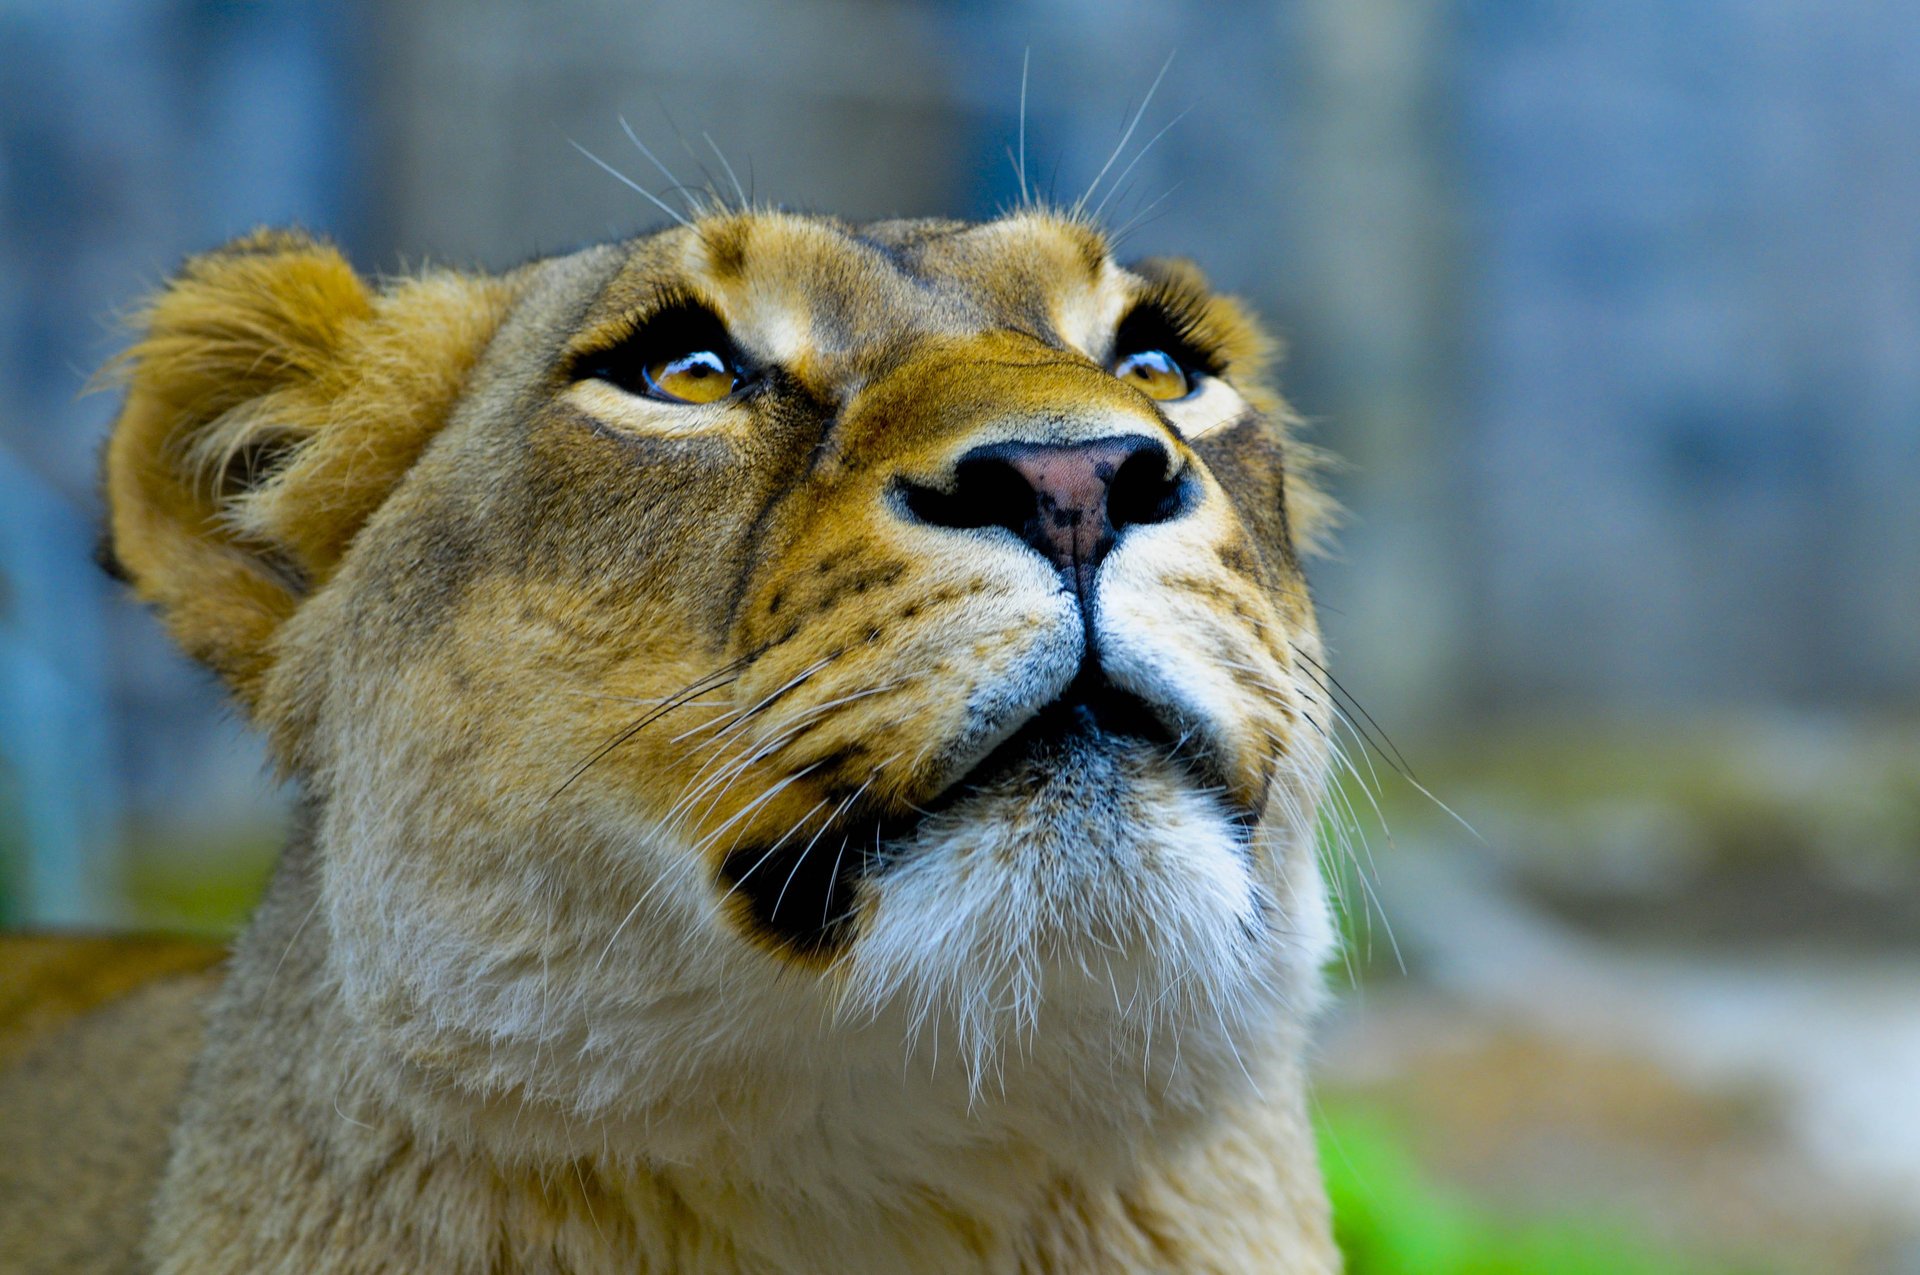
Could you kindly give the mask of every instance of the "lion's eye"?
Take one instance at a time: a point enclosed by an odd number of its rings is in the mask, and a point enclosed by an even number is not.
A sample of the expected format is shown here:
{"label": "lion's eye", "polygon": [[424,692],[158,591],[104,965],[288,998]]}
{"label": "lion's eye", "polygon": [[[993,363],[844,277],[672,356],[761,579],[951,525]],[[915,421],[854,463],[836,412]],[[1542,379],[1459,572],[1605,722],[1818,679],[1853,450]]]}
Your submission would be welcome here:
{"label": "lion's eye", "polygon": [[575,366],[574,376],[603,380],[633,394],[663,402],[696,405],[720,402],[741,388],[749,379],[722,322],[711,310],[693,303],[680,303],[656,312],[616,345],[581,358]]}
{"label": "lion's eye", "polygon": [[1192,389],[1192,377],[1173,356],[1161,349],[1145,349],[1119,356],[1111,365],[1112,374],[1138,389],[1152,399],[1166,401],[1184,398]]}
{"label": "lion's eye", "polygon": [[645,389],[651,396],[669,401],[702,404],[718,401],[731,393],[739,382],[738,373],[723,353],[710,349],[701,349],[675,356],[648,360],[642,367]]}

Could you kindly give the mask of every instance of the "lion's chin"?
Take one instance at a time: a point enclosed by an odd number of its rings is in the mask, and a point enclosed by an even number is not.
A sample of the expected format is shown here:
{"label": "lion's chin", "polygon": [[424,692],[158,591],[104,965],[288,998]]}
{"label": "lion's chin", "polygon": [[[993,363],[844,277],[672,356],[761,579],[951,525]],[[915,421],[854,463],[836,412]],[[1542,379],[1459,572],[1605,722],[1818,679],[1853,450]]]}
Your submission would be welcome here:
{"label": "lion's chin", "polygon": [[1019,929],[1050,958],[1073,961],[1081,950],[1136,954],[1183,930],[1194,913],[1240,928],[1263,920],[1251,870],[1251,821],[1223,800],[1219,786],[1200,783],[1192,765],[1159,741],[1092,727],[1040,739],[997,761],[953,801],[929,815],[892,851],[892,861],[874,885],[883,910],[923,883],[968,899],[980,924]]}
{"label": "lion's chin", "polygon": [[866,921],[847,955],[849,1004],[875,1011],[896,1007],[915,1025],[942,1025],[975,1063],[997,1057],[1009,1043],[1060,1035],[1108,1037],[1129,1057],[1150,1037],[1255,1012],[1276,953],[1276,901],[1257,879],[1245,824],[1160,743],[1097,731],[1050,742],[1006,763],[918,826],[894,851],[889,867],[869,881]]}

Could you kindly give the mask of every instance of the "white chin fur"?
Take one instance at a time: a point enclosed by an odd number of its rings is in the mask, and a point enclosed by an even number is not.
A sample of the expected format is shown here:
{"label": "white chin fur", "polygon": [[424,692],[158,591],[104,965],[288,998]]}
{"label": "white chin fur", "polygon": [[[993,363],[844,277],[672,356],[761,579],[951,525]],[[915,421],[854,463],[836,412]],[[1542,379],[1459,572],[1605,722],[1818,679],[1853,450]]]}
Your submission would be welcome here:
{"label": "white chin fur", "polygon": [[1080,1055],[1079,1068],[1165,1072],[1161,1083],[1180,1082],[1176,1059],[1204,1068],[1209,1054],[1229,1058],[1284,1019],[1304,1016],[1324,940],[1304,935],[1326,927],[1319,897],[1295,898],[1278,861],[1293,857],[1284,845],[1248,845],[1216,798],[1195,789],[1182,770],[1156,751],[1127,745],[1100,764],[1112,788],[1095,800],[1059,805],[1032,793],[1032,774],[1017,773],[927,822],[900,860],[876,879],[866,923],[848,956],[842,1022],[885,1018],[906,1023],[908,1051],[963,1067],[972,1092],[1004,1082],[1009,1059],[1033,1062],[1058,1046]]}

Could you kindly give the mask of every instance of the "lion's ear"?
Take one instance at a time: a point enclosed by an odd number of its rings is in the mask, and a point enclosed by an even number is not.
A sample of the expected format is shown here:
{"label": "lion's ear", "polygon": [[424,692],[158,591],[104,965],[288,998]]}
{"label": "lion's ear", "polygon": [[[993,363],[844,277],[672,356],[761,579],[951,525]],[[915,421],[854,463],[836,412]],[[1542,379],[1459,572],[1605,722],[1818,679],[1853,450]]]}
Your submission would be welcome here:
{"label": "lion's ear", "polygon": [[260,232],[189,262],[140,314],[141,337],[113,369],[128,389],[106,453],[111,555],[142,598],[157,605],[174,636],[189,653],[216,669],[251,707],[277,631],[305,595],[326,582],[367,517],[384,501],[446,418],[478,354],[504,314],[507,290],[500,280],[437,272],[376,291],[359,278],[335,248],[297,233]]}

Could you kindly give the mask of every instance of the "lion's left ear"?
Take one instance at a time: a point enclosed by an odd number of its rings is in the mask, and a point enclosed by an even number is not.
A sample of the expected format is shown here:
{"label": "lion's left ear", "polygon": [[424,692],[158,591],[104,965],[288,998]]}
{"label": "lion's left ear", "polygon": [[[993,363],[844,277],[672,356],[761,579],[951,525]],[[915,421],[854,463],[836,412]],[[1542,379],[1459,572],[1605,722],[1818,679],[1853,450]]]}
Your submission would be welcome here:
{"label": "lion's left ear", "polygon": [[140,315],[143,336],[114,367],[128,391],[106,453],[111,555],[142,598],[155,604],[182,648],[218,671],[250,709],[255,704],[275,633],[304,597],[331,577],[355,534],[393,489],[446,419],[473,363],[505,313],[509,287],[496,279],[437,272],[374,290],[359,278],[335,248],[295,232],[259,232],[189,262]]}

